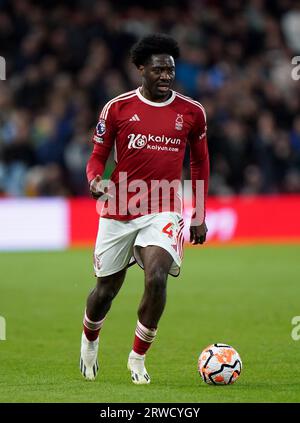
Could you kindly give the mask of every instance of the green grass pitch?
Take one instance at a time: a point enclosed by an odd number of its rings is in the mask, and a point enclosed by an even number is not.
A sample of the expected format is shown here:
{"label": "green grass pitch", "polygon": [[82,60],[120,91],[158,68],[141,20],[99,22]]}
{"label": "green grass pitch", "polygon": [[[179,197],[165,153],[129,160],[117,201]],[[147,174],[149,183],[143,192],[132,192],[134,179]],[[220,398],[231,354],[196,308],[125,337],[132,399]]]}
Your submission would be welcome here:
{"label": "green grass pitch", "polygon": [[[300,314],[300,245],[273,246],[213,247],[187,248],[180,278],[169,278],[167,307],[160,323],[157,339],[149,351],[146,365],[153,381],[147,386],[136,386],[131,383],[129,373],[126,368],[127,356],[131,348],[137,316],[136,311],[143,288],[143,272],[136,266],[129,269],[125,283],[114,303],[101,334],[100,358],[100,372],[95,383],[83,380],[78,368],[82,316],[87,294],[95,282],[92,272],[92,250],[74,250],[62,252],[18,253],[1,253],[0,258],[0,315],[6,318],[6,341],[0,341],[0,402],[198,402],[300,402],[300,368],[299,364],[300,342],[291,338],[291,318]],[[227,342],[237,349],[243,359],[243,370],[240,379],[232,386],[208,386],[202,382],[197,371],[197,358],[202,349],[214,342]]]}

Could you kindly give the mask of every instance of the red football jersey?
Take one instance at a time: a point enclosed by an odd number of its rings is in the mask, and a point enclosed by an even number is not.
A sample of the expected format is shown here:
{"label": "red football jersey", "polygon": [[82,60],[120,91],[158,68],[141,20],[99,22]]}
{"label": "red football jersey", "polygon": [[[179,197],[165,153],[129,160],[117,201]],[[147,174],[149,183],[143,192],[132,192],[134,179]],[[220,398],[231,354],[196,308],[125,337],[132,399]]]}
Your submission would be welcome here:
{"label": "red football jersey", "polygon": [[[108,188],[114,199],[115,208],[105,207],[101,213],[107,217],[123,220],[135,218],[144,214],[167,210],[180,211],[180,197],[176,191],[176,180],[180,184],[185,149],[188,141],[190,145],[191,173],[194,195],[196,180],[203,180],[206,198],[208,187],[209,164],[206,134],[206,118],[203,106],[199,103],[174,91],[166,102],[153,102],[143,97],[139,88],[112,99],[106,104],[101,113],[93,136],[94,148],[87,166],[87,175],[89,182],[98,175],[102,175],[110,151],[113,147],[116,166],[111,177],[115,189]],[[161,193],[157,187],[160,181],[175,182],[173,187],[170,191],[170,204],[162,207],[162,200]]]}

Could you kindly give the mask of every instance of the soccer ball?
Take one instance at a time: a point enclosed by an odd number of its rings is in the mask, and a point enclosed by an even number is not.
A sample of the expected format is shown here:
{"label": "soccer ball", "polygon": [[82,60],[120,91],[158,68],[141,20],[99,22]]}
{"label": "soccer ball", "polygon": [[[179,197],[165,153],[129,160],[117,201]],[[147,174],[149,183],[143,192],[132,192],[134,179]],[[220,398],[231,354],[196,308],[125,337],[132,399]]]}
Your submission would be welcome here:
{"label": "soccer ball", "polygon": [[221,385],[225,385],[234,383],[240,375],[242,367],[242,361],[237,351],[232,347],[226,344],[216,343],[217,344],[212,344],[203,350],[198,359],[198,370],[204,382],[208,384]]}

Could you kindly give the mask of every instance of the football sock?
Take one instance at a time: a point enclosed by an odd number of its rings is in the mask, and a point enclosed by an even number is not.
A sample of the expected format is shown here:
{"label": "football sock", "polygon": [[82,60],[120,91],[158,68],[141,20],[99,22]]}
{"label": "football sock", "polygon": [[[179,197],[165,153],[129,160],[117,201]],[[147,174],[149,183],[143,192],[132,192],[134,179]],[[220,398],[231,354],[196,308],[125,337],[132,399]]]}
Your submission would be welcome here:
{"label": "football sock", "polygon": [[138,321],[137,324],[136,328],[134,341],[133,346],[133,351],[137,353],[137,354],[144,355],[150,347],[155,338],[157,332],[157,328],[148,328],[143,325]]}
{"label": "football sock", "polygon": [[101,320],[96,322],[89,319],[87,315],[86,310],[85,313],[83,323],[83,328],[86,338],[90,341],[94,341],[98,338],[100,330],[102,327],[104,323],[106,316]]}

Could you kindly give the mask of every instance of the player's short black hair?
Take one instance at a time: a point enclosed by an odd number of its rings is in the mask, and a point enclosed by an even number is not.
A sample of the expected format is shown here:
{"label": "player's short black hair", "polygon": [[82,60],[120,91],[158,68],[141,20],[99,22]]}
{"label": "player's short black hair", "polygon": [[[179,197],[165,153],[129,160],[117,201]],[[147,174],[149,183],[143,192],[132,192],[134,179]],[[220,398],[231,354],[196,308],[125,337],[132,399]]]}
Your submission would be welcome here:
{"label": "player's short black hair", "polygon": [[180,56],[180,50],[177,41],[171,37],[165,34],[159,33],[148,35],[139,40],[131,49],[130,55],[132,61],[137,68],[141,65],[145,65],[153,54],[166,54],[172,56],[175,60]]}

